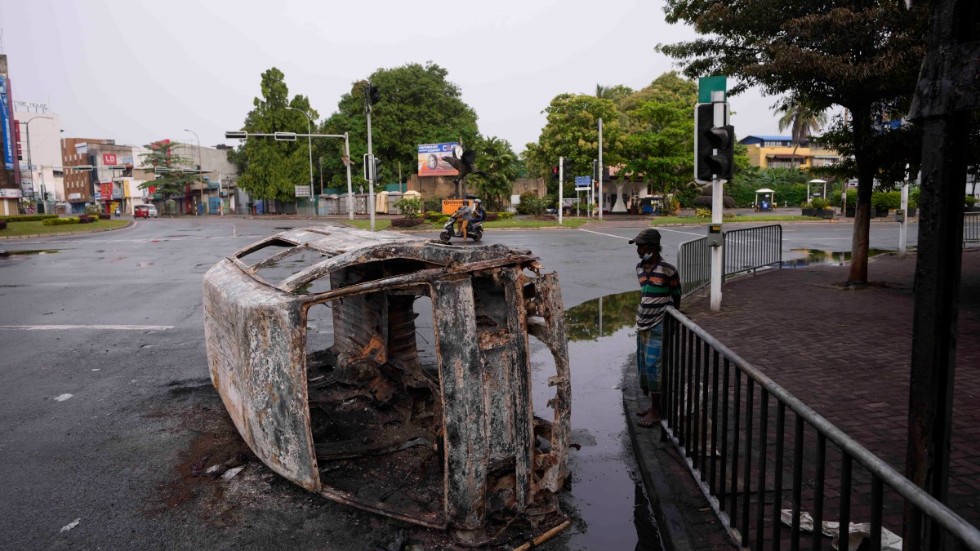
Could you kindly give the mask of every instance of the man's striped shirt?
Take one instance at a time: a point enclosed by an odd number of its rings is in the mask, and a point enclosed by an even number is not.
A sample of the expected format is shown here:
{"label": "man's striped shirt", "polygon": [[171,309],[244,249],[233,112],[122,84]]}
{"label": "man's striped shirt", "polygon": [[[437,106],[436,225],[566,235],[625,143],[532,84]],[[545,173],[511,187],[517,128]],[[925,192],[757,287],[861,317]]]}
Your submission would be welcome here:
{"label": "man's striped shirt", "polygon": [[681,286],[678,269],[662,260],[645,271],[643,262],[638,263],[636,269],[640,287],[642,292],[640,303],[637,310],[636,320],[637,330],[649,329],[662,322],[667,306],[673,304],[675,308],[680,308]]}

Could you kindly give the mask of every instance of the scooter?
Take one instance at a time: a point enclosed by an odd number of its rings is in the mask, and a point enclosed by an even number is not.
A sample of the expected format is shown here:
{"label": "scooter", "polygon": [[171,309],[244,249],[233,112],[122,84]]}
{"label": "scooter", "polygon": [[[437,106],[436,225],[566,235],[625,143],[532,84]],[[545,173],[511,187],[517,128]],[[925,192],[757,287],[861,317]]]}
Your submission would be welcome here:
{"label": "scooter", "polygon": [[[444,226],[439,238],[442,243],[449,243],[452,237],[463,238],[462,234],[456,227],[457,217],[453,214],[447,221]],[[480,241],[483,236],[482,220],[479,222],[471,222],[467,228],[467,237],[476,241]]]}

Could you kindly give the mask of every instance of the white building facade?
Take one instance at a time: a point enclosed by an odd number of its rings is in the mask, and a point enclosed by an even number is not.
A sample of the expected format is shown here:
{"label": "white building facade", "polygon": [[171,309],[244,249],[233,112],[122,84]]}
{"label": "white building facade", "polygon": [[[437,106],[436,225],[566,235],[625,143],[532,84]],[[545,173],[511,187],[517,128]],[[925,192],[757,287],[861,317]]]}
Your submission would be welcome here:
{"label": "white building facade", "polygon": [[20,138],[18,156],[23,198],[32,203],[42,200],[49,202],[64,201],[65,197],[62,163],[61,132],[60,119],[45,104],[14,101],[14,118],[17,122]]}

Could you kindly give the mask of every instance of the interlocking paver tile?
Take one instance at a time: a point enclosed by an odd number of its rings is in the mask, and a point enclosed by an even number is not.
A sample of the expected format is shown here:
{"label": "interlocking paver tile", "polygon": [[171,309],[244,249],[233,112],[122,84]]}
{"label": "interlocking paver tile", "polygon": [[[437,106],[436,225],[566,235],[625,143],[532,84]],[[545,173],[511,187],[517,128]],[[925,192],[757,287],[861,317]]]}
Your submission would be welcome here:
{"label": "interlocking paver tile", "polygon": [[[869,263],[869,286],[852,290],[842,285],[848,275],[848,266],[812,266],[778,270],[727,282],[723,289],[721,312],[710,312],[707,295],[687,300],[682,309],[701,327],[900,472],[904,473],[914,297],[912,293],[916,259],[915,254],[902,258],[892,254],[875,257]],[[975,525],[980,526],[980,480],[980,372],[980,249],[964,250],[960,292],[951,455],[950,507]]]}

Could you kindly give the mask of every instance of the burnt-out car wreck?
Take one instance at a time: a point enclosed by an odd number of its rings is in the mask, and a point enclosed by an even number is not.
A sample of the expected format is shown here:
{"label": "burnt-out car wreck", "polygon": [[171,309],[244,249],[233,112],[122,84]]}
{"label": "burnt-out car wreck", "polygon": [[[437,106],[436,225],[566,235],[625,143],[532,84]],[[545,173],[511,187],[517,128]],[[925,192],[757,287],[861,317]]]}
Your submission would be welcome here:
{"label": "burnt-out car wreck", "polygon": [[[203,293],[207,352],[211,378],[240,434],[261,461],[294,484],[342,503],[430,528],[450,530],[458,542],[489,542],[497,524],[526,519],[538,532],[563,520],[556,496],[566,482],[570,427],[570,382],[562,303],[556,274],[542,274],[535,256],[499,245],[460,248],[389,232],[370,232],[338,226],[317,226],[286,231],[258,242],[218,262],[205,276]],[[532,400],[531,335],[551,350],[555,373],[546,380],[556,391],[548,403],[550,420],[535,416]]]}

